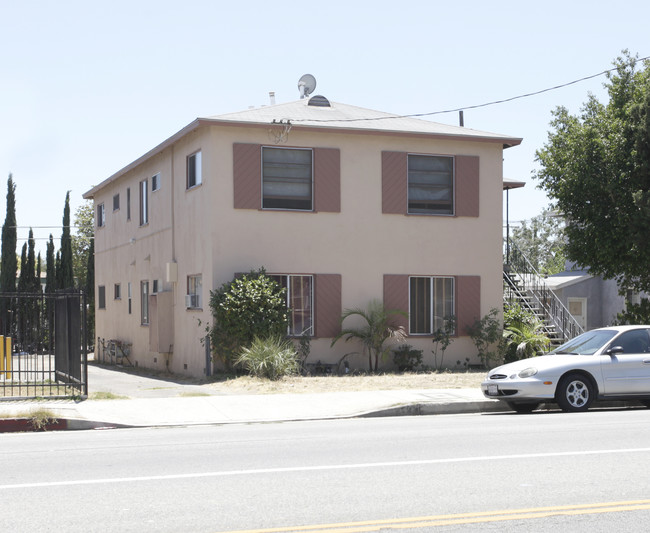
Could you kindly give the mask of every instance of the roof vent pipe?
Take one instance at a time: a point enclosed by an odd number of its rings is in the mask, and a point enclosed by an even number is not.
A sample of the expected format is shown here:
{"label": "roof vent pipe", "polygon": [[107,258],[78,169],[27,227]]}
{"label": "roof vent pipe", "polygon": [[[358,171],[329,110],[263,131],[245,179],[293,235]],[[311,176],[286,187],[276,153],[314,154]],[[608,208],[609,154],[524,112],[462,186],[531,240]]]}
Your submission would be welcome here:
{"label": "roof vent pipe", "polygon": [[276,101],[275,100],[275,93],[274,91],[270,91],[269,94],[270,101],[270,105],[275,105]]}
{"label": "roof vent pipe", "polygon": [[464,117],[463,110],[460,110],[459,113],[459,123],[460,127],[464,127]]}

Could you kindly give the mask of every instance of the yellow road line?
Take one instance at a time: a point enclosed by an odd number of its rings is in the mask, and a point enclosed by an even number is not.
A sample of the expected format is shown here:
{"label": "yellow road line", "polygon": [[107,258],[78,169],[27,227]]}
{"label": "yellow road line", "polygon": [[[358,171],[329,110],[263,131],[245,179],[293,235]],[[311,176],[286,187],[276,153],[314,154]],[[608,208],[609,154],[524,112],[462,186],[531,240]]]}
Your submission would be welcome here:
{"label": "yellow road line", "polygon": [[562,515],[573,516],[579,515],[650,510],[650,500],[636,500],[629,501],[546,507],[512,510],[491,511],[443,515],[342,523],[260,529],[242,530],[230,533],[295,533],[307,532],[330,533],[359,533],[377,531],[384,529],[400,529],[495,522],[503,521],[524,520]]}

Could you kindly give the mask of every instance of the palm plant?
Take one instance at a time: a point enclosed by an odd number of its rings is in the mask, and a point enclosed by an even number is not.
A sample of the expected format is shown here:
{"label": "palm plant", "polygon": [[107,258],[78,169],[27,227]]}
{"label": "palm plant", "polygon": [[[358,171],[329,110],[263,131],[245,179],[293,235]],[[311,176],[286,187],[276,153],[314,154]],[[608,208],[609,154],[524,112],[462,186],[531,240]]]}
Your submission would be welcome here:
{"label": "palm plant", "polygon": [[547,349],[550,344],[550,340],[544,331],[544,323],[536,317],[530,312],[525,310],[517,304],[510,304],[506,306],[504,314],[504,323],[503,338],[505,345],[505,356],[506,362],[508,362],[538,355]]}
{"label": "palm plant", "polygon": [[387,310],[381,301],[373,300],[368,304],[367,309],[357,308],[345,309],[341,317],[341,324],[349,317],[358,317],[364,321],[363,326],[356,328],[345,328],[332,340],[331,347],[344,336],[346,342],[352,339],[358,340],[363,345],[363,353],[368,355],[369,371],[377,371],[380,357],[384,358],[389,354],[389,348],[384,344],[390,339],[400,342],[405,338],[406,334],[403,326],[396,326],[390,323],[392,316],[397,315],[408,316],[405,312],[398,310]]}

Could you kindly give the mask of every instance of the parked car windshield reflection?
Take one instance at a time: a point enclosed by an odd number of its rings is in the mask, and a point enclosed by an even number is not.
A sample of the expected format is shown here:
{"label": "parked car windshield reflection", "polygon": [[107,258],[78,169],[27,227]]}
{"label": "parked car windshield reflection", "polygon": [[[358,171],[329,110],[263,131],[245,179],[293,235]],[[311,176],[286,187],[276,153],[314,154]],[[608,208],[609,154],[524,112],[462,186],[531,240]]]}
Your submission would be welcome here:
{"label": "parked car windshield reflection", "polygon": [[600,329],[586,332],[571,340],[552,351],[551,354],[571,354],[592,355],[610,341],[619,332],[615,330],[606,330]]}

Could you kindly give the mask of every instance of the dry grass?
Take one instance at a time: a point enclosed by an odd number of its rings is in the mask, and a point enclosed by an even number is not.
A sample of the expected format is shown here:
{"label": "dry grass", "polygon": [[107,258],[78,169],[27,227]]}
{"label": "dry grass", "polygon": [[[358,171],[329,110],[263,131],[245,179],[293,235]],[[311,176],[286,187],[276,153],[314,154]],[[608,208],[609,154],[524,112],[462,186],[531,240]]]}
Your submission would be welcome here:
{"label": "dry grass", "polygon": [[391,374],[317,377],[311,376],[288,377],[277,381],[272,381],[245,376],[217,381],[202,385],[213,393],[236,394],[267,394],[300,393],[342,392],[355,391],[412,389],[447,389],[478,388],[486,373],[482,372],[442,372]]}

